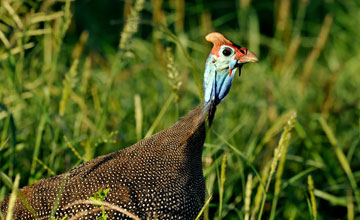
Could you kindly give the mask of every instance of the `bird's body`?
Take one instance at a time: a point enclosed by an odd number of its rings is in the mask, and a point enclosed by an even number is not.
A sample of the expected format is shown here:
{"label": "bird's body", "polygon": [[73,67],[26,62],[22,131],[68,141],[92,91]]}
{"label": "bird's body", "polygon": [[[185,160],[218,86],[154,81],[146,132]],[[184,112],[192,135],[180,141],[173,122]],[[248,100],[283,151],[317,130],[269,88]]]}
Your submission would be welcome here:
{"label": "bird's body", "polygon": [[[54,216],[59,219],[66,215],[70,217],[79,212],[96,208],[98,207],[93,205],[74,205],[66,206],[76,201],[88,199],[101,189],[110,189],[106,196],[105,201],[121,207],[143,219],[195,219],[204,202],[205,186],[202,171],[201,156],[205,134],[205,116],[203,107],[199,106],[173,126],[122,150],[106,155],[98,157],[75,168],[64,174],[50,178],[41,180],[31,186],[23,188],[21,191],[35,211],[40,219],[49,219],[52,207],[61,185],[65,183],[62,197],[67,199],[62,199]],[[18,198],[16,206],[14,219],[35,219]],[[112,219],[128,219],[122,213],[114,211],[107,211],[108,216]],[[93,219],[101,213],[98,212],[83,216],[88,218]],[[1,210],[6,210],[6,203],[2,203]]]}
{"label": "bird's body", "polygon": [[[61,198],[52,215],[57,219],[61,219],[66,216],[70,219],[75,216],[82,216],[75,219],[94,219],[101,215],[101,211],[97,205],[82,203],[100,190],[109,189],[105,201],[117,206],[135,215],[141,219],[187,219],[192,220],[196,218],[204,204],[205,192],[205,185],[203,176],[201,155],[206,135],[205,127],[207,122],[211,123],[217,105],[225,98],[229,91],[234,75],[230,73],[244,63],[257,61],[256,56],[247,51],[239,55],[242,49],[218,33],[208,34],[207,39],[213,43],[214,47],[206,63],[204,85],[204,96],[205,102],[189,113],[173,126],[122,150],[103,156],[98,157],[72,169],[67,173],[50,178],[41,180],[30,186],[21,189],[20,193],[34,211],[33,215],[21,200],[17,198],[13,215],[13,219],[35,219],[34,213],[40,219],[49,219],[57,197]],[[110,219],[132,219],[126,214],[113,209],[105,211]],[[0,204],[0,209],[5,215],[8,206],[9,197]],[[223,41],[226,45],[219,44]]]}

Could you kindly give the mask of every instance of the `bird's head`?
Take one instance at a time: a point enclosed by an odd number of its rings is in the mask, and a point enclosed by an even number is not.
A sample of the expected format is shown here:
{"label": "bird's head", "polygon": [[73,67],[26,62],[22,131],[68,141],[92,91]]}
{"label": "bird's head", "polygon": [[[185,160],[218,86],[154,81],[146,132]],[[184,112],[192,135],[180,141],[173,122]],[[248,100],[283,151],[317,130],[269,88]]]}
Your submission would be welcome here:
{"label": "bird's head", "polygon": [[207,35],[205,39],[210,42],[213,43],[213,47],[209,56],[207,59],[205,68],[204,77],[204,81],[203,85],[204,89],[204,100],[205,104],[212,103],[219,104],[227,95],[229,91],[232,84],[233,79],[236,72],[237,68],[239,68],[239,76],[243,64],[251,62],[257,62],[258,59],[254,53],[245,48],[239,46],[233,43],[221,34],[216,32],[214,32]]}

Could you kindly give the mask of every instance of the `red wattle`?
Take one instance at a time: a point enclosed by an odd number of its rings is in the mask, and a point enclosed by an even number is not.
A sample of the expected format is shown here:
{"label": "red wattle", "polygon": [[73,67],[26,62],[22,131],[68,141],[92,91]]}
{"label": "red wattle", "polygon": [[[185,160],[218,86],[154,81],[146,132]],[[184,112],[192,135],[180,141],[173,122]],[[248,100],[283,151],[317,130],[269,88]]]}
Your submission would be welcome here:
{"label": "red wattle", "polygon": [[231,77],[232,71],[232,69],[229,69],[229,77]]}

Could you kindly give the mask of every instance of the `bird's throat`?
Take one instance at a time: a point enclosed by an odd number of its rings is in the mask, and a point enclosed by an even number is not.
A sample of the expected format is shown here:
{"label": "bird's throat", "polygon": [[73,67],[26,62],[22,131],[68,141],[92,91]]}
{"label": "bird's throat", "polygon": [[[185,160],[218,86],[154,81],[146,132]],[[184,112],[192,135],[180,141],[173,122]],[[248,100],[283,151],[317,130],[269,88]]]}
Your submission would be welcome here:
{"label": "bird's throat", "polygon": [[203,112],[204,116],[207,118],[209,125],[208,123],[209,127],[210,127],[214,118],[216,110],[216,107],[217,105],[215,101],[210,101],[208,102],[203,104]]}

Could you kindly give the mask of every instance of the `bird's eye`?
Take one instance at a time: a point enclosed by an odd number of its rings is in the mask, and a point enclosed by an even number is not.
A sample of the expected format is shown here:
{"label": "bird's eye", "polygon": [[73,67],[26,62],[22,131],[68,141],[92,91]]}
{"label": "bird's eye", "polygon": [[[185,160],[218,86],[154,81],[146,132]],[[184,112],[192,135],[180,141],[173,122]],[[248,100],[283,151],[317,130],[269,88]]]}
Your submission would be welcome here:
{"label": "bird's eye", "polygon": [[232,50],[229,48],[225,48],[222,52],[224,56],[230,56],[232,54]]}

